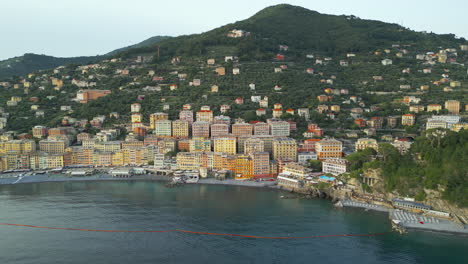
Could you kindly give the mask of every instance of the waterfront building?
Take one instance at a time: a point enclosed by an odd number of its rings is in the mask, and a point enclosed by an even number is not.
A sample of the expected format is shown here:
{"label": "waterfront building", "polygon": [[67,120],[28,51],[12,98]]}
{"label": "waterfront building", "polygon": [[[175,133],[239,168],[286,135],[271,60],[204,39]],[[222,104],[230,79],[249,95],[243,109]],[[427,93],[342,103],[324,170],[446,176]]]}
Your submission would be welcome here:
{"label": "waterfront building", "polygon": [[347,172],[348,170],[348,162],[346,159],[338,158],[330,158],[332,159],[327,159],[322,162],[322,171],[325,173],[329,173],[336,176]]}
{"label": "waterfront building", "polygon": [[309,175],[309,171],[306,167],[294,162],[292,162],[285,164],[282,168],[282,174],[284,174],[292,176],[299,179],[304,179]]}
{"label": "waterfront building", "polygon": [[269,153],[267,152],[255,152],[250,154],[252,161],[252,173],[254,178],[258,178],[269,177],[270,175],[270,162]]}
{"label": "waterfront building", "polygon": [[182,170],[198,170],[201,166],[202,162],[201,161],[202,154],[201,153],[183,152],[178,152],[176,158],[177,169]]}
{"label": "waterfront building", "polygon": [[244,179],[253,178],[253,162],[252,158],[248,155],[244,154],[239,154],[237,155],[236,155],[234,171],[235,177],[235,179]]}
{"label": "waterfront building", "polygon": [[280,188],[283,188],[287,190],[299,190],[303,188],[304,186],[304,181],[302,180],[300,180],[293,176],[285,174],[279,174],[277,177],[277,183]]}

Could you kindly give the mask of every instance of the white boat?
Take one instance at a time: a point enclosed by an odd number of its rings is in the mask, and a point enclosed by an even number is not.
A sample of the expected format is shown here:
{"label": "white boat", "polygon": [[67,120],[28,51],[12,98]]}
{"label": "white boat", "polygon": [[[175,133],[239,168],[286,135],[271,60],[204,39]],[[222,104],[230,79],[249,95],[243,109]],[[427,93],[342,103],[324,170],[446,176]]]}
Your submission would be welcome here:
{"label": "white boat", "polygon": [[197,183],[199,180],[199,176],[197,175],[192,174],[190,175],[185,176],[187,177],[186,179],[186,183]]}

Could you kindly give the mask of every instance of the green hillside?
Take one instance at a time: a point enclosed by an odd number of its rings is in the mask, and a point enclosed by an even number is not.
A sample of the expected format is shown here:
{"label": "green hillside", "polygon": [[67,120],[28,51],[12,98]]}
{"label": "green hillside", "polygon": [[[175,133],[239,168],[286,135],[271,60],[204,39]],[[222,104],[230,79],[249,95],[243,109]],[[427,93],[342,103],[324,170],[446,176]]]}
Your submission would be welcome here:
{"label": "green hillside", "polygon": [[[340,16],[323,14],[300,7],[285,4],[281,4],[264,9],[248,19],[227,25],[204,33],[178,37],[162,41],[158,44],[167,58],[177,55],[206,55],[210,47],[217,46],[230,46],[235,48],[235,53],[245,60],[262,60],[269,59],[278,52],[278,45],[287,45],[293,47],[289,52],[289,56],[300,56],[312,52],[319,52],[331,56],[346,52],[360,52],[371,51],[396,44],[403,44],[408,45],[417,44],[419,48],[435,49],[441,46],[458,46],[466,41],[462,39],[456,39],[454,34],[441,35],[430,33],[416,32],[396,24],[392,24],[379,21],[361,19],[354,16]],[[226,38],[226,33],[233,29],[241,29],[252,33],[249,37],[240,39]],[[137,53],[152,52],[155,46],[124,51],[124,56],[130,56]]]}
{"label": "green hillside", "polygon": [[18,57],[11,58],[6,60],[0,61],[0,79],[24,75],[35,71],[53,68],[61,65],[72,64],[87,64],[96,62],[117,54],[126,50],[154,45],[156,43],[162,40],[169,38],[168,36],[155,36],[139,43],[112,51],[104,55],[96,56],[88,56],[76,57],[62,58],[45,55],[43,55],[28,53]]}

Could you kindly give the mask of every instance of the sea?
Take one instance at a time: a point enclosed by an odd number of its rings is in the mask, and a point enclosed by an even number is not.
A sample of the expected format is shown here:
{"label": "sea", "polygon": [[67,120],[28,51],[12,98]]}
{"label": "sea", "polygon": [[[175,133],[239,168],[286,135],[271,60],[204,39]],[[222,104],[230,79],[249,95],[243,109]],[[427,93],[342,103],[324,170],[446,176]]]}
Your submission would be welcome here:
{"label": "sea", "polygon": [[[176,188],[166,188],[163,183],[138,181],[57,182],[7,185],[0,186],[0,264],[81,263],[289,263],[468,263],[468,237],[450,234],[416,231],[402,235],[392,231],[387,214],[355,208],[336,209],[330,201],[318,199],[284,199],[290,194],[270,189],[215,185],[186,185]],[[92,230],[137,231],[160,231],[183,230],[201,233],[177,232],[96,232]],[[91,230],[71,230],[2,225],[6,223],[32,226]],[[254,237],[244,237],[218,234],[234,234]],[[271,237],[279,237],[292,239],[276,239]]]}

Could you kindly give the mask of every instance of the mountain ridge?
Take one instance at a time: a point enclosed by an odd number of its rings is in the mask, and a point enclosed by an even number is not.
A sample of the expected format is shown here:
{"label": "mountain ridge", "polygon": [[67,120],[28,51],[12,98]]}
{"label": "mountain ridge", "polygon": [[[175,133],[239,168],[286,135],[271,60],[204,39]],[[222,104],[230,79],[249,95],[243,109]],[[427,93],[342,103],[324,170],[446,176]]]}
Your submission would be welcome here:
{"label": "mountain ridge", "polygon": [[18,56],[0,61],[0,78],[11,78],[9,77],[24,75],[37,70],[44,70],[67,64],[82,64],[93,63],[113,56],[126,50],[150,46],[162,40],[170,38],[169,36],[154,36],[136,44],[117,49],[102,55],[90,56],[66,57],[58,57],[42,54],[28,53]]}

